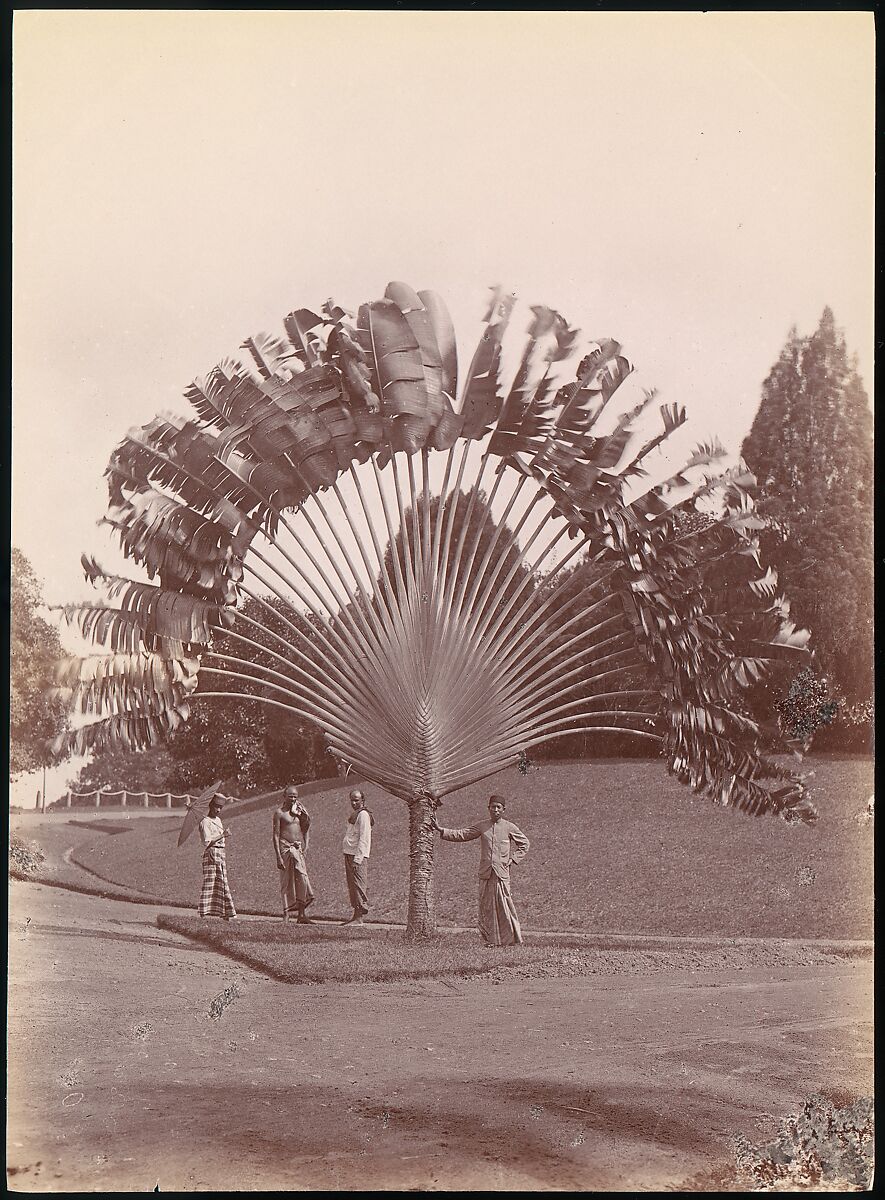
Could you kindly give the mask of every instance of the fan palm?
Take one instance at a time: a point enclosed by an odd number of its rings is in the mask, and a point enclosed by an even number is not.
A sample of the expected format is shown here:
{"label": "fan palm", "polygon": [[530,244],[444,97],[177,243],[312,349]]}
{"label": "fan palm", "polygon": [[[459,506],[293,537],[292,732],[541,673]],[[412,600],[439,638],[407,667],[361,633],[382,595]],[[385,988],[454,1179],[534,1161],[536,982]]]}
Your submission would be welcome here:
{"label": "fan palm", "polygon": [[[453,325],[439,296],[396,283],[353,316],[329,301],[318,314],[301,308],[284,319],[285,336],[258,335],[187,390],[195,417],[161,416],[122,439],[108,465],[108,518],[125,552],[154,582],[120,579],[84,557],[86,574],[105,594],[96,603],[68,606],[66,616],[107,652],[62,663],[59,679],[80,711],[95,717],[69,735],[68,746],[79,751],[108,740],[144,748],[176,729],[202,697],[225,695],[289,710],[318,724],[337,759],[407,803],[410,821],[410,936],[433,932],[433,812],[444,796],[518,762],[531,747],[577,731],[617,730],[658,745],[671,773],[721,804],[793,819],[814,819],[800,778],[761,749],[764,730],[745,713],[740,696],[776,658],[805,653],[807,634],[792,627],[773,574],[760,566],[747,469],[711,469],[724,453],[716,443],[700,446],[678,473],[651,486],[646,459],[685,419],[685,409],[646,393],[624,406],[618,392],[633,371],[619,344],[608,339],[579,346],[578,334],[554,309],[535,307],[515,373],[503,388],[502,351],[514,299],[496,288],[485,317],[485,331],[459,386]],[[568,564],[591,563],[590,584],[576,594]],[[307,620],[281,618],[281,602],[299,605]]]}

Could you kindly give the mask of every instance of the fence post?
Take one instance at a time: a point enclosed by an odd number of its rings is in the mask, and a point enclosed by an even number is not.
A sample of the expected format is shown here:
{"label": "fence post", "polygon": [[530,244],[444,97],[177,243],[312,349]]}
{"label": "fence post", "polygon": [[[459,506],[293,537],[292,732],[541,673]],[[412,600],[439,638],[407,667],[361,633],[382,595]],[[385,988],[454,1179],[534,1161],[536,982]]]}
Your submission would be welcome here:
{"label": "fence post", "polygon": [[103,789],[99,789],[96,793],[95,807],[99,808],[101,804],[102,790]]}
{"label": "fence post", "polygon": [[70,809],[72,805],[72,795],[70,791],[66,793],[65,803],[67,808]]}
{"label": "fence post", "polygon": [[147,809],[149,806],[149,796],[147,792],[145,792],[144,795],[143,807]]}
{"label": "fence post", "polygon": [[165,805],[167,809],[172,809],[172,797],[170,793],[166,793],[165,801]]}
{"label": "fence post", "polygon": [[127,805],[127,791],[124,789],[122,794],[121,807],[125,808]]}

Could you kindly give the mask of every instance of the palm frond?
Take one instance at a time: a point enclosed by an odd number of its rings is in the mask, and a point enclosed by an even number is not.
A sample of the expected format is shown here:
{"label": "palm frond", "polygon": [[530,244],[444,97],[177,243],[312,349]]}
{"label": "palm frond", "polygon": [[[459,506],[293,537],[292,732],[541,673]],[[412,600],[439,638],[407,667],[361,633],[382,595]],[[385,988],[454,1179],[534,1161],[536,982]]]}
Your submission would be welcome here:
{"label": "palm frond", "polygon": [[[745,712],[744,697],[780,658],[808,655],[808,635],[791,624],[774,575],[762,563],[750,473],[741,465],[716,472],[723,450],[715,440],[700,446],[672,477],[642,491],[646,457],[686,422],[680,404],[659,404],[660,426],[648,428],[655,392],[620,403],[632,365],[612,338],[590,343],[569,383],[556,375],[578,350],[578,334],[554,308],[534,306],[513,382],[502,394],[502,348],[514,306],[514,296],[493,288],[483,336],[458,391],[457,355],[451,318],[436,293],[391,282],[383,298],[361,305],[356,317],[334,303],[294,310],[284,319],[285,334],[265,333],[243,340],[241,361],[225,360],[186,390],[195,420],[164,416],[126,435],[110,457],[108,523],[148,582],[113,576],[87,558],[84,569],[105,595],[94,603],[68,606],[63,614],[89,639],[111,652],[63,665],[58,683],[81,713],[96,719],[76,730],[70,744],[152,745],[184,721],[191,705],[221,695],[297,713],[321,728],[331,749],[356,770],[404,799],[442,796],[508,764],[527,748],[586,728],[659,741],[670,772],[719,804],[806,820],[814,818],[800,777],[762,748],[771,734]],[[576,589],[570,573],[582,553],[592,568],[589,582]],[[440,492],[434,498],[432,454],[446,454]]]}
{"label": "palm frond", "polygon": [[486,329],[472,359],[466,378],[460,410],[463,421],[463,437],[467,440],[481,440],[496,422],[502,401],[498,391],[502,344],[515,302],[515,296],[504,292],[503,287],[492,288],[492,297],[485,317]]}

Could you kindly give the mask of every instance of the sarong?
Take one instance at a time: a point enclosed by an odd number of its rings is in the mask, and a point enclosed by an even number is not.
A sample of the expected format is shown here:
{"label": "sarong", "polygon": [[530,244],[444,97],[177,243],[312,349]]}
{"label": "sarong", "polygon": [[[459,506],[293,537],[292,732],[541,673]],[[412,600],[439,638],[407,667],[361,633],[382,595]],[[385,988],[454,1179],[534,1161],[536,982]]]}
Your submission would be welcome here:
{"label": "sarong", "polygon": [[344,854],[346,878],[350,902],[356,915],[365,915],[369,910],[367,895],[367,860],[363,859],[358,865],[353,854]]}
{"label": "sarong", "polygon": [[493,873],[489,879],[479,879],[479,929],[487,945],[504,945],[521,944],[523,940],[519,922],[509,884]]}
{"label": "sarong", "polygon": [[283,912],[285,916],[298,915],[315,900],[307,871],[306,862],[301,844],[290,842],[280,839],[280,851],[284,866],[281,872],[281,892]]}
{"label": "sarong", "polygon": [[227,879],[225,851],[222,847],[215,846],[205,849],[202,861],[202,886],[200,900],[200,913],[202,917],[212,916],[229,919],[237,916]]}

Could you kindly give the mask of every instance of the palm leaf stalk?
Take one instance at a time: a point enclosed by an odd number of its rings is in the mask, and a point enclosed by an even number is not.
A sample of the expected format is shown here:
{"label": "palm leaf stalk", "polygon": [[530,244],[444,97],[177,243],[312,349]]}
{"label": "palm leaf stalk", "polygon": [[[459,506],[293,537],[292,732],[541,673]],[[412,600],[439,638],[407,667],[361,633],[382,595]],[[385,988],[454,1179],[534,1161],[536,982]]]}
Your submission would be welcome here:
{"label": "palm leaf stalk", "polygon": [[[719,444],[700,446],[675,476],[643,489],[651,456],[687,418],[678,404],[659,405],[660,427],[648,427],[657,394],[630,395],[632,366],[611,338],[589,343],[570,380],[560,376],[580,354],[579,335],[555,310],[536,305],[514,378],[504,387],[501,353],[516,299],[495,288],[485,318],[485,331],[459,389],[453,323],[438,295],[396,283],[353,316],[335,304],[288,314],[284,335],[258,334],[186,391],[194,418],[159,417],[123,438],[109,460],[107,523],[147,580],[122,580],[84,557],[84,570],[104,597],[64,608],[64,616],[105,652],[60,663],[57,684],[87,721],[66,736],[66,749],[81,751],[110,742],[143,749],[175,731],[205,698],[228,697],[290,711],[321,728],[331,754],[408,805],[410,833],[409,937],[434,932],[432,814],[446,795],[516,763],[528,749],[580,731],[608,731],[653,741],[674,776],[721,805],[808,822],[815,817],[800,776],[763,748],[764,730],[744,712],[743,694],[781,656],[808,655],[808,635],[791,625],[773,573],[761,565],[750,491],[755,481],[743,466],[718,472]],[[589,583],[574,590],[575,564],[592,566]],[[683,518],[704,502],[704,515],[686,536]],[[443,456],[439,493],[431,485],[438,454]],[[495,473],[488,496],[482,489],[490,465]]]}

